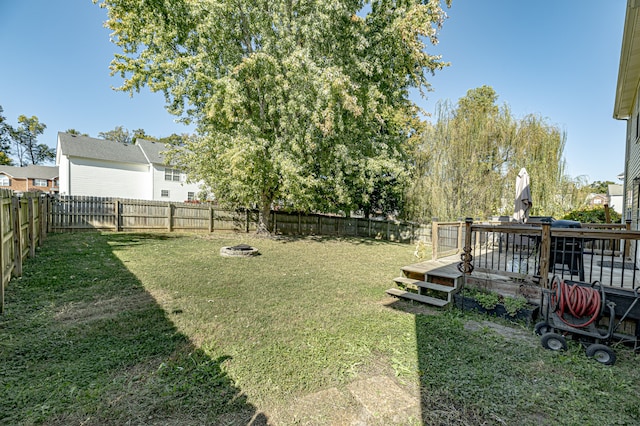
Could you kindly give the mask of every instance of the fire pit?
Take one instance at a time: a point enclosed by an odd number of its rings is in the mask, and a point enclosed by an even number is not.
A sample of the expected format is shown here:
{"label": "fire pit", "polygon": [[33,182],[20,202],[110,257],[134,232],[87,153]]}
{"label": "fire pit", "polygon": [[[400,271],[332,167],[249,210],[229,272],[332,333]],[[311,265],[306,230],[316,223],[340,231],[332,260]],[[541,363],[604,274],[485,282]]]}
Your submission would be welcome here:
{"label": "fire pit", "polygon": [[255,256],[259,254],[259,250],[257,248],[250,246],[246,244],[238,244],[240,245],[222,247],[220,250],[220,255],[224,257],[248,257]]}

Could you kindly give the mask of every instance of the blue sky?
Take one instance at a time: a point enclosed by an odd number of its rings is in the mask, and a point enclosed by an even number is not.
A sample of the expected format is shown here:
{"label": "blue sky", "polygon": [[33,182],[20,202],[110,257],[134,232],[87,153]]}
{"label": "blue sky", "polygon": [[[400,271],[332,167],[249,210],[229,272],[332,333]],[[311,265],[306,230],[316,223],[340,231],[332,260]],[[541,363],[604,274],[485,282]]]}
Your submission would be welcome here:
{"label": "blue sky", "polygon": [[[439,99],[456,101],[470,89],[484,85],[492,86],[499,96],[499,104],[507,103],[517,118],[533,112],[567,132],[567,142],[564,154],[570,176],[587,175],[589,180],[614,180],[623,171],[625,123],[612,118],[626,0],[454,0],[447,19],[440,33],[440,44],[428,51],[440,54],[452,65],[430,78],[433,89],[425,99],[416,100],[426,112],[433,112]],[[160,137],[193,130],[178,123],[165,111],[163,96],[145,90],[133,96],[111,89],[121,84],[119,77],[109,75],[108,66],[117,48],[109,42],[109,31],[102,26],[107,13],[89,0],[0,0],[0,42],[3,60],[0,69],[0,104],[9,123],[16,126],[18,115],[36,116],[48,127],[38,141],[55,147],[57,132],[73,128],[95,137],[100,132],[122,126],[130,130],[142,128],[150,135]]]}

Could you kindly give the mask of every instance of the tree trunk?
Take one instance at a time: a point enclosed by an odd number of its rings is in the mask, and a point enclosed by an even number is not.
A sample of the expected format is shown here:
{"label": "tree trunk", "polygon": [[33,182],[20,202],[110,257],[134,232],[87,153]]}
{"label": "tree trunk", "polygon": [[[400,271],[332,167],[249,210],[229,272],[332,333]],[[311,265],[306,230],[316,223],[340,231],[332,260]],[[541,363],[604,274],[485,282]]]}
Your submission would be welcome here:
{"label": "tree trunk", "polygon": [[272,230],[270,224],[271,202],[270,200],[266,200],[266,197],[263,198],[260,208],[257,228],[256,233],[262,235],[270,235]]}

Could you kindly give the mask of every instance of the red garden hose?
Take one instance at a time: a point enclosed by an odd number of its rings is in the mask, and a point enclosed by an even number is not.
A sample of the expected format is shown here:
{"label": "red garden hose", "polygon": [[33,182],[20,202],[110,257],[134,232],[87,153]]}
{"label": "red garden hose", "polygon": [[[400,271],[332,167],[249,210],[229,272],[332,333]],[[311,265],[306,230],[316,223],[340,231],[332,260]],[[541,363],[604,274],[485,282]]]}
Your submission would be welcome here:
{"label": "red garden hose", "polygon": [[[556,286],[555,292],[551,296],[552,306],[555,306],[555,312],[560,319],[566,324],[575,328],[583,328],[588,326],[594,322],[598,317],[601,311],[602,302],[600,292],[594,288],[577,285],[566,284],[564,281],[554,280],[552,283],[552,289]],[[581,324],[572,323],[564,319],[565,314],[569,314],[576,318],[591,317],[585,323]]]}

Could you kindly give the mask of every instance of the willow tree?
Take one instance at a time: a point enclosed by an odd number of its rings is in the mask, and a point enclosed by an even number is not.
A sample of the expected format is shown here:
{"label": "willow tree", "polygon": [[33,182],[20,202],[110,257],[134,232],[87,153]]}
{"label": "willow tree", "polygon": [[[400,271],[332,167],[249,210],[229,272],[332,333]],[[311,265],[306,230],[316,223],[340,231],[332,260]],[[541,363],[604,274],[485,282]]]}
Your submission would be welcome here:
{"label": "willow tree", "polygon": [[219,201],[239,206],[258,206],[261,212],[260,232],[266,230],[269,210],[275,200],[296,209],[331,208],[345,210],[369,203],[381,181],[402,182],[406,145],[414,133],[416,111],[408,96],[410,88],[428,89],[426,74],[445,67],[440,57],[426,54],[426,43],[437,43],[437,32],[445,17],[439,0],[269,0],[154,0],[150,1],[106,0],[99,3],[109,11],[106,26],[112,30],[112,40],[123,50],[112,60],[112,72],[125,80],[119,89],[133,93],[144,87],[164,93],[169,111],[187,122],[195,123],[199,137],[189,142],[174,157],[193,179],[204,180]]}
{"label": "willow tree", "polygon": [[534,114],[517,120],[506,105],[498,106],[496,93],[490,86],[471,89],[455,106],[448,102],[439,103],[433,122],[428,125],[421,144],[417,145],[413,155],[416,164],[413,184],[409,191],[410,202],[407,216],[427,220],[434,216],[443,219],[454,219],[467,216],[484,217],[500,214],[509,215],[513,213],[516,177],[521,167],[526,167],[530,175],[533,204],[532,214],[552,215],[560,213],[571,206],[572,200],[571,183],[564,174],[564,163],[563,154],[566,135],[560,130]]}

